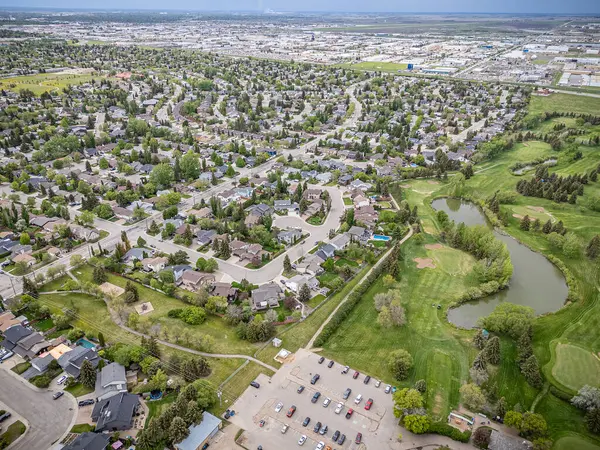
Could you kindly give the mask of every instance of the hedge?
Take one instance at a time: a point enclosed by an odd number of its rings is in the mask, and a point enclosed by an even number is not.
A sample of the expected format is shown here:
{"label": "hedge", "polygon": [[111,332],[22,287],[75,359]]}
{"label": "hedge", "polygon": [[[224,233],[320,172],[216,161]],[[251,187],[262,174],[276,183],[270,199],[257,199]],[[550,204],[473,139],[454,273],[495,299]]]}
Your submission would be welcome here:
{"label": "hedge", "polygon": [[550,386],[550,393],[554,395],[554,396],[567,402],[570,403],[573,397],[574,396],[570,394],[562,390],[561,390],[554,386]]}
{"label": "hedge", "polygon": [[456,441],[467,443],[470,439],[472,432],[468,430],[462,432],[456,428],[444,422],[440,422],[432,421],[429,428],[428,433],[436,434],[448,437]]}

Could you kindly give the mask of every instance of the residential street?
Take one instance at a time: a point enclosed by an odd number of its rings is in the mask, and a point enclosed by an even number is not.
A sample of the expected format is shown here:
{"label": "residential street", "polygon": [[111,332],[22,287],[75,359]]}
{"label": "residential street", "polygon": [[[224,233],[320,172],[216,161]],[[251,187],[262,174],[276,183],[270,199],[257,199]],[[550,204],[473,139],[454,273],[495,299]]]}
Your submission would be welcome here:
{"label": "residential street", "polygon": [[74,397],[67,393],[57,400],[52,399],[53,392],[49,390],[38,390],[27,382],[11,372],[6,363],[0,369],[0,400],[28,421],[29,427],[24,436],[15,445],[11,446],[11,450],[44,450],[49,448],[69,430],[76,413],[77,405]]}

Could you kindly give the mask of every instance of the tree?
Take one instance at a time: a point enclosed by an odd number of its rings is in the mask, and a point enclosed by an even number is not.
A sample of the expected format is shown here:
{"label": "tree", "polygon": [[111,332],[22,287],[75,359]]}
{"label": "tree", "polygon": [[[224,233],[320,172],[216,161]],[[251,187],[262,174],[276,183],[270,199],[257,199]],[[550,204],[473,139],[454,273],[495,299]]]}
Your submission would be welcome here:
{"label": "tree", "polygon": [[591,433],[600,434],[600,408],[593,408],[588,411],[585,417],[585,423]]}
{"label": "tree", "polygon": [[29,245],[31,241],[30,235],[28,233],[24,232],[23,232],[20,237],[20,244],[23,245]]}
{"label": "tree", "polygon": [[465,405],[473,410],[479,410],[482,408],[486,401],[485,397],[480,389],[477,385],[469,383],[461,386],[460,391],[463,401]]}
{"label": "tree", "polygon": [[390,353],[387,361],[388,365],[388,368],[397,380],[403,380],[407,378],[408,374],[411,369],[413,364],[413,360],[411,355],[407,351],[403,349],[399,349]]}
{"label": "tree", "polygon": [[288,273],[292,271],[292,267],[289,256],[286,254],[284,258],[283,266],[284,270],[284,272]]}
{"label": "tree", "polygon": [[415,389],[404,388],[397,391],[393,394],[394,409],[394,413],[396,417],[400,417],[406,414],[410,414],[410,411],[423,407],[423,399],[421,393]]}
{"label": "tree", "polygon": [[404,307],[396,300],[394,300],[389,308],[392,321],[393,325],[398,326],[403,326],[406,322],[406,317]]}
{"label": "tree", "polygon": [[381,308],[377,318],[377,322],[381,327],[386,328],[390,328],[393,326],[393,322],[391,314],[389,308],[386,306],[381,307]]}
{"label": "tree", "polygon": [[539,365],[537,359],[535,355],[531,355],[521,366],[521,370],[526,379],[530,385],[534,387],[539,388],[543,385],[543,379],[540,372]]}
{"label": "tree", "polygon": [[548,219],[548,220],[544,225],[542,229],[542,231],[544,234],[548,234],[552,231],[552,227],[553,228],[551,219]]}
{"label": "tree", "polygon": [[185,416],[186,424],[191,425],[196,425],[203,421],[203,414],[202,410],[199,406],[197,401],[194,399],[188,402],[187,411]]}
{"label": "tree", "polygon": [[526,215],[521,219],[520,224],[520,229],[525,231],[529,231],[530,227],[530,219],[528,215]]}
{"label": "tree", "polygon": [[100,347],[105,347],[105,340],[104,336],[102,332],[99,332],[98,335],[98,339]]}
{"label": "tree", "polygon": [[189,434],[189,430],[187,426],[185,421],[180,417],[175,417],[172,421],[168,431],[169,439],[174,443],[178,443],[184,440]]}
{"label": "tree", "polygon": [[506,413],[507,409],[507,403],[505,397],[501,397],[496,405],[495,411],[497,416],[502,417],[504,417]]}
{"label": "tree", "polygon": [[480,350],[484,348],[486,341],[483,335],[481,330],[477,330],[476,333],[473,338],[473,345]]}
{"label": "tree", "polygon": [[155,166],[150,174],[150,181],[154,184],[161,187],[169,187],[174,179],[174,173],[173,168],[168,164],[162,163]]}
{"label": "tree", "polygon": [[483,350],[483,357],[485,361],[491,364],[495,365],[499,364],[500,360],[500,339],[496,336],[494,336],[488,340]]}
{"label": "tree", "polygon": [[99,285],[105,283],[108,279],[108,277],[106,273],[104,268],[100,266],[95,266],[93,272],[93,282]]}
{"label": "tree", "polygon": [[408,415],[404,417],[403,422],[404,427],[409,431],[415,434],[422,434],[426,433],[429,429],[431,423],[429,418],[427,416],[419,415]]}
{"label": "tree", "polygon": [[522,413],[512,410],[506,413],[504,417],[504,424],[509,427],[515,428],[520,431],[521,424],[523,419]]}
{"label": "tree", "polygon": [[426,380],[422,379],[416,382],[414,388],[421,393],[427,392],[426,391],[427,387]]}
{"label": "tree", "polygon": [[310,289],[306,283],[303,283],[299,291],[298,300],[303,303],[304,303],[308,302],[311,298],[311,293]]}
{"label": "tree", "polygon": [[586,255],[591,259],[596,259],[600,254],[600,237],[599,235],[595,235],[590,241],[587,247],[586,248]]}
{"label": "tree", "polygon": [[585,411],[588,411],[592,409],[600,409],[600,389],[596,387],[592,387],[588,385],[584,385],[578,392],[577,395],[572,398],[571,403],[576,407]]}
{"label": "tree", "polygon": [[183,377],[186,382],[193,382],[199,378],[204,377],[210,374],[210,366],[208,362],[205,358],[201,357],[191,358],[184,361],[181,365],[181,369]]}
{"label": "tree", "polygon": [[79,379],[83,385],[89,388],[94,388],[96,381],[96,371],[92,365],[88,360],[84,360],[81,366]]}

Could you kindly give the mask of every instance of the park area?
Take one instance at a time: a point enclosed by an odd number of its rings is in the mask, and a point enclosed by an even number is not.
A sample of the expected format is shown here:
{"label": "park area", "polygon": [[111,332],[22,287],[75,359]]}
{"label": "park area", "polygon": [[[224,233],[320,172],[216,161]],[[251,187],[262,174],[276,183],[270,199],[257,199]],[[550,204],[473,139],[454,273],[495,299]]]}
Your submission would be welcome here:
{"label": "park area", "polygon": [[29,90],[38,96],[45,92],[58,91],[70,85],[76,85],[89,82],[93,79],[99,82],[102,77],[98,76],[94,76],[88,73],[83,74],[77,73],[41,73],[43,74],[29,75],[0,79],[0,89],[9,90],[16,92],[23,90]]}

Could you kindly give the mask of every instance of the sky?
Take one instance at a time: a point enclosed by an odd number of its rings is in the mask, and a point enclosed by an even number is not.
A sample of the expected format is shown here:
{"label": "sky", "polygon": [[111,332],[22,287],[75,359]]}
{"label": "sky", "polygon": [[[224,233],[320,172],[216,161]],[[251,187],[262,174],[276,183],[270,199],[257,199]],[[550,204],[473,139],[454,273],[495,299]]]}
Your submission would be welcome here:
{"label": "sky", "polygon": [[276,11],[320,11],[343,12],[392,12],[405,13],[423,12],[427,13],[444,12],[518,13],[568,13],[573,14],[600,13],[600,0],[218,0],[83,0],[0,0],[0,7],[48,7],[81,9],[86,8],[109,9],[158,9],[171,10],[180,9],[204,11],[261,11],[269,8]]}

